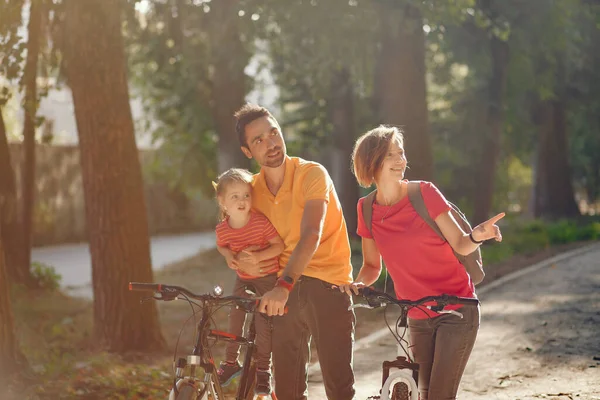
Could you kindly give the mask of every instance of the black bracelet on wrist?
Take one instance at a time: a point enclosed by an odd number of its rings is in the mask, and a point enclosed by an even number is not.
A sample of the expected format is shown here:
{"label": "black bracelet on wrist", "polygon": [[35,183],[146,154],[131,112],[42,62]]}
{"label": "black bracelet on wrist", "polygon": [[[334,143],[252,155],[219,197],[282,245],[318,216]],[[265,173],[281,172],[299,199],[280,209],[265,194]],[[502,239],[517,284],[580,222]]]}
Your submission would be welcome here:
{"label": "black bracelet on wrist", "polygon": [[473,236],[471,231],[471,233],[469,233],[469,237],[472,242],[476,244],[480,244],[484,242],[484,240],[480,241],[476,241]]}

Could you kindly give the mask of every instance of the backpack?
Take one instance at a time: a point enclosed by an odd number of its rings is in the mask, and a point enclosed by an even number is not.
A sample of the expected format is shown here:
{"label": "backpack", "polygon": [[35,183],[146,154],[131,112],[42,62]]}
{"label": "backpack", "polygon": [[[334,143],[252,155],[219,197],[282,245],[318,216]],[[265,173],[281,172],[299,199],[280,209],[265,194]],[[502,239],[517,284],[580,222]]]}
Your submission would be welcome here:
{"label": "backpack", "polygon": [[[408,194],[409,200],[413,207],[421,218],[435,231],[442,240],[446,241],[441,231],[435,222],[431,217],[427,209],[421,192],[420,181],[410,181],[408,184]],[[483,281],[485,274],[483,270],[482,258],[479,246],[474,252],[466,256],[459,254],[453,250],[454,253],[459,262],[463,265],[470,276],[472,282],[476,285]],[[372,207],[376,194],[376,190],[365,197],[362,207],[364,221],[372,236]],[[465,216],[455,204],[448,202],[451,208],[452,215],[464,232],[468,233],[472,233],[472,228]]]}

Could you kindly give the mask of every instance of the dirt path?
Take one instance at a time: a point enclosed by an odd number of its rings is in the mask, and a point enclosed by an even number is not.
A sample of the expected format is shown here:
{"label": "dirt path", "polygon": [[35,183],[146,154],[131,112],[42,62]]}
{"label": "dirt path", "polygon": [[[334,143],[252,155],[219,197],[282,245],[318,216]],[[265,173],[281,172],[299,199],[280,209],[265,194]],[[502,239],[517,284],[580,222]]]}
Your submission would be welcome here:
{"label": "dirt path", "polygon": [[[514,279],[481,291],[479,296],[482,302],[482,320],[479,335],[461,385],[459,396],[460,400],[501,399],[600,399],[600,245],[594,245],[587,250]],[[357,399],[363,399],[378,392],[378,387],[381,383],[381,360],[394,358],[396,347],[392,337],[387,335],[360,348],[355,353],[355,368],[357,379]],[[326,399],[320,374],[312,374],[309,390],[310,399]]]}

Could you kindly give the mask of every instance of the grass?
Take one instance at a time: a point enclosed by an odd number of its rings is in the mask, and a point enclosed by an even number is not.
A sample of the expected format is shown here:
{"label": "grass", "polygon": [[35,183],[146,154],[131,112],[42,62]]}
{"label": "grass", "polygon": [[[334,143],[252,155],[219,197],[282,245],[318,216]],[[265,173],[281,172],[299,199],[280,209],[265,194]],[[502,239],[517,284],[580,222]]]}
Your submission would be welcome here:
{"label": "grass", "polygon": [[[39,275],[44,279],[46,290],[25,293],[14,289],[12,295],[16,327],[21,349],[25,353],[32,370],[32,378],[14,383],[0,392],[0,400],[25,399],[166,399],[172,382],[172,368],[173,352],[181,327],[191,314],[189,304],[182,302],[158,303],[162,331],[168,345],[169,352],[148,355],[132,354],[121,356],[107,353],[95,346],[92,335],[92,301],[67,296],[53,289],[53,271],[38,266]],[[503,265],[510,265],[511,270],[530,263],[534,254],[546,257],[549,249],[563,249],[570,244],[600,239],[600,221],[563,221],[547,224],[537,222],[528,224],[513,221],[503,229],[504,242],[483,247],[483,256],[488,274]],[[185,286],[194,292],[209,292],[217,283],[230,293],[235,276],[214,249],[174,264],[155,274],[155,281]],[[381,310],[372,311],[357,309],[357,339],[385,326]],[[194,335],[194,325],[192,321],[184,328],[179,346],[179,355],[190,348]],[[219,328],[227,330],[227,311],[222,310],[215,315],[215,322]],[[361,263],[360,244],[353,243],[353,265],[358,269]],[[222,358],[224,347],[219,345],[214,349],[217,361]]]}

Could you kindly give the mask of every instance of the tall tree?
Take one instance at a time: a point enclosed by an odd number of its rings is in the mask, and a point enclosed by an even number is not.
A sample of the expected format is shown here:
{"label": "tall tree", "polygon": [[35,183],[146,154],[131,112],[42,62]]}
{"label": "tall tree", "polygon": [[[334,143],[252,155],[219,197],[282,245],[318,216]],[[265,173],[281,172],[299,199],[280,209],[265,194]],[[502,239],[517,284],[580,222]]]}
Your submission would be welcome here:
{"label": "tall tree", "polygon": [[570,158],[573,171],[574,185],[592,210],[599,212],[598,203],[600,196],[600,137],[598,133],[600,129],[600,52],[596,50],[600,47],[600,30],[597,23],[600,12],[600,2],[593,2],[589,1],[577,8],[578,12],[575,19],[575,24],[578,40],[567,58],[573,62],[569,72],[569,113],[568,117]]}
{"label": "tall tree", "polygon": [[357,210],[356,206],[359,195],[359,189],[349,167],[354,142],[356,135],[354,109],[354,88],[348,68],[341,68],[332,75],[330,107],[330,119],[332,126],[332,139],[333,143],[331,157],[331,173],[341,204],[349,233],[353,235],[357,228]]}
{"label": "tall tree", "polygon": [[[0,173],[4,188],[5,204],[5,211],[4,218],[0,220],[1,225],[5,251],[7,274],[11,282],[19,283],[28,286],[33,286],[34,282],[27,259],[30,249],[23,241],[23,227],[20,210],[23,205],[18,203],[18,195],[14,168],[13,170],[8,144],[8,133],[1,114],[0,116]],[[22,9],[25,3],[21,0],[12,2],[0,2],[0,50],[5,56],[0,63],[0,75],[7,79],[0,82],[0,111],[11,98],[13,89],[10,84],[15,83],[22,74],[21,66],[24,61],[23,55],[26,45],[18,30],[22,25]],[[36,16],[30,24],[30,29],[36,31]]]}
{"label": "tall tree", "polygon": [[380,23],[380,46],[376,69],[374,103],[379,122],[403,127],[405,139],[405,146],[409,163],[407,177],[415,179],[433,180],[433,158],[431,141],[429,131],[425,57],[425,35],[423,29],[423,17],[419,8],[410,2],[400,2],[382,1],[378,3]]}
{"label": "tall tree", "polygon": [[555,98],[538,101],[535,106],[534,120],[538,129],[538,144],[536,164],[536,173],[534,185],[534,216],[548,218],[574,217],[580,214],[578,207],[575,201],[569,157],[567,113],[567,107],[564,89],[564,54],[558,54],[557,59],[558,70],[556,76],[560,83]]}
{"label": "tall tree", "polygon": [[[10,297],[9,282],[5,266],[4,247],[0,232],[0,382],[4,388],[7,382],[6,379],[10,379],[15,373],[19,373],[28,366],[26,360],[19,348],[16,338],[15,330]],[[0,193],[0,213],[4,205],[4,196]]]}
{"label": "tall tree", "polygon": [[488,219],[493,203],[497,166],[499,162],[502,135],[504,128],[505,95],[508,76],[509,58],[509,46],[506,39],[496,32],[504,32],[497,26],[501,24],[499,13],[494,0],[479,0],[479,6],[491,26],[485,30],[489,39],[489,49],[491,69],[488,80],[487,116],[485,125],[485,129],[482,133],[480,167],[477,172],[477,190],[475,194],[474,221],[484,221]]}
{"label": "tall tree", "polygon": [[359,195],[358,186],[350,170],[350,160],[356,134],[354,111],[354,88],[348,68],[341,68],[332,75],[331,90],[331,97],[329,101],[330,119],[332,126],[332,139],[333,143],[331,155],[331,175],[340,200],[348,228],[348,232],[352,235],[356,232],[357,220],[356,205]]}
{"label": "tall tree", "polygon": [[264,29],[262,21],[257,19],[259,11],[255,0],[204,2],[194,2],[179,0],[150,0],[143,14],[129,16],[126,34],[133,76],[132,85],[139,90],[146,110],[153,118],[151,129],[154,135],[162,144],[159,150],[160,165],[171,174],[174,186],[200,187],[209,195],[213,190],[210,184],[219,171],[235,166],[249,167],[249,161],[240,150],[234,127],[233,113],[243,104],[253,82],[244,73],[252,54],[257,31]]}
{"label": "tall tree", "polygon": [[2,107],[0,107],[0,222],[0,266],[0,384],[7,384],[2,380],[9,377],[14,372],[26,367],[26,361],[19,348],[17,343],[10,298],[9,277],[7,273],[4,246],[4,238],[10,236],[4,232],[5,220],[15,220],[15,193],[14,176],[12,171],[6,138],[5,126],[2,114]]}
{"label": "tall tree", "polygon": [[124,3],[119,0],[65,0],[64,56],[67,81],[72,91],[78,132],[88,234],[92,261],[92,278],[94,297],[94,318],[96,335],[111,351],[145,350],[161,348],[165,345],[159,327],[157,310],[153,303],[141,309],[137,297],[128,292],[128,281],[152,282],[153,278],[151,264],[146,209],[143,191],[141,170],[135,140],[129,97],[123,41],[121,30],[121,8]]}
{"label": "tall tree", "polygon": [[249,168],[250,163],[240,150],[239,142],[235,132],[233,114],[238,109],[244,104],[248,86],[245,70],[251,55],[242,41],[242,33],[240,29],[239,0],[221,0],[213,3],[208,32],[210,50],[213,69],[211,110],[218,135],[218,171],[222,172],[233,167]]}
{"label": "tall tree", "polygon": [[11,282],[25,284],[27,287],[33,281],[30,270],[25,263],[23,255],[27,249],[23,245],[18,213],[17,189],[15,179],[15,174],[11,162],[11,158],[6,129],[2,113],[3,105],[0,101],[0,182],[2,186],[3,212],[0,221],[0,240],[5,244],[4,253],[7,276]]}
{"label": "tall tree", "polygon": [[554,3],[546,14],[543,29],[531,33],[534,39],[530,52],[533,68],[536,78],[536,84],[531,94],[532,100],[532,118],[537,130],[536,169],[533,194],[533,213],[536,217],[551,218],[574,217],[580,214],[575,198],[569,148],[569,106],[573,104],[572,97],[572,78],[568,71],[580,69],[581,60],[572,60],[574,54],[573,49],[580,46],[584,42],[581,38],[581,21],[577,18],[583,5],[579,0],[562,0]]}
{"label": "tall tree", "polygon": [[368,106],[372,90],[372,62],[374,50],[369,44],[375,37],[374,21],[376,16],[371,4],[363,3],[318,1],[311,2],[299,2],[283,3],[272,0],[265,12],[269,19],[267,40],[273,67],[271,71],[280,90],[281,119],[284,131],[289,138],[288,147],[292,154],[319,161],[328,169],[337,190],[350,235],[356,232],[356,206],[359,196],[359,189],[350,169],[350,160],[354,142],[359,131],[372,128],[373,123]]}
{"label": "tall tree", "polygon": [[22,268],[26,270],[17,272],[19,277],[27,278],[29,274],[29,267],[31,263],[31,254],[35,191],[36,141],[35,137],[36,129],[36,116],[39,105],[37,85],[38,69],[38,62],[42,32],[42,20],[45,6],[43,0],[32,0],[30,3],[26,60],[22,80],[24,91],[23,107],[24,113],[23,136],[23,147],[24,153],[21,170],[22,174],[21,185],[22,189],[21,202],[21,228],[23,252]]}

